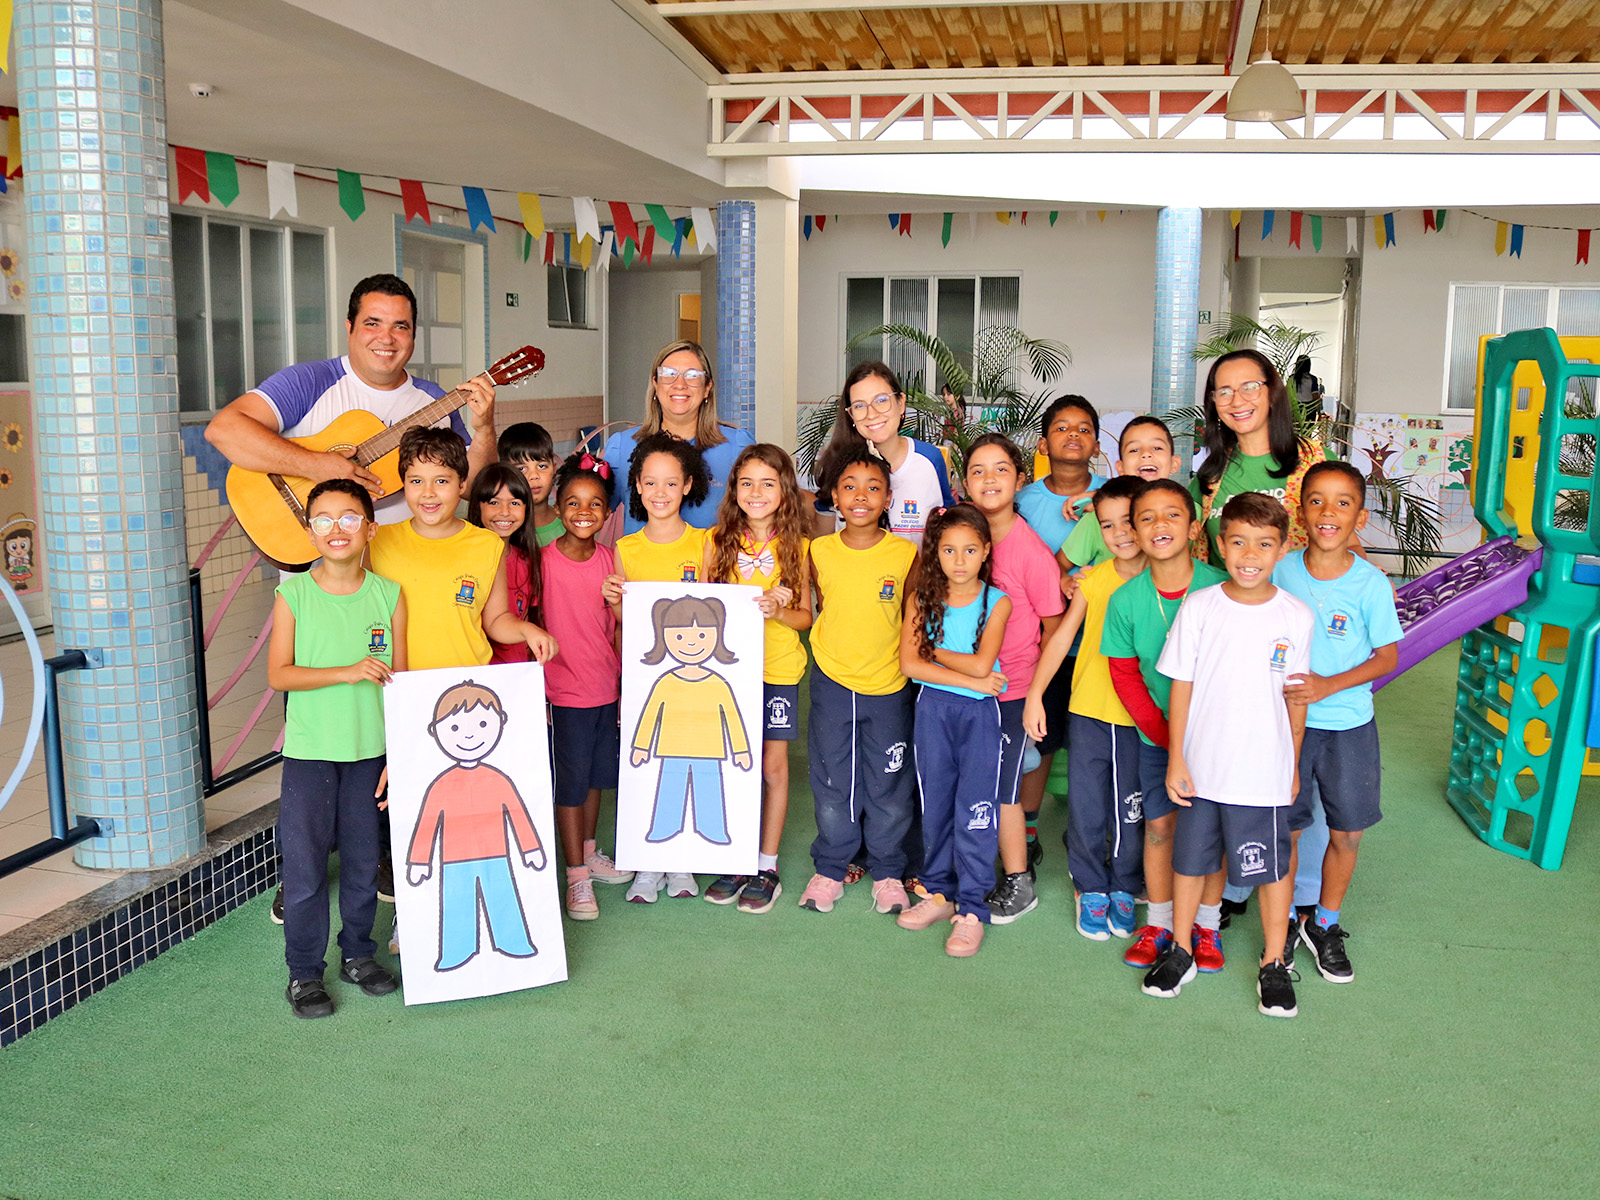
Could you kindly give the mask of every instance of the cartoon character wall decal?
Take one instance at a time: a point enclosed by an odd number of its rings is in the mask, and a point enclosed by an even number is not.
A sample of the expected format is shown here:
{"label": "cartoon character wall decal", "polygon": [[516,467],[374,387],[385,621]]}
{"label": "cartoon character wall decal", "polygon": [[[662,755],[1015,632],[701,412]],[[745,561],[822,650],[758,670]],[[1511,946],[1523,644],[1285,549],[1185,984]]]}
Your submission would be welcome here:
{"label": "cartoon character wall decal", "polygon": [[34,575],[34,531],[31,523],[19,523],[16,517],[3,531],[7,578],[14,588],[24,589]]}
{"label": "cartoon character wall decal", "polygon": [[658,599],[651,608],[654,643],[640,661],[653,667],[670,657],[676,665],[656,678],[631,740],[630,763],[638,768],[654,757],[662,762],[646,842],[661,843],[681,835],[689,824],[705,841],[718,846],[730,845],[721,765],[730,759],[739,770],[749,771],[753,764],[751,748],[733,691],[725,678],[705,664],[729,664],[739,660],[724,644],[725,608],[719,599],[687,597]]}
{"label": "cartoon character wall decal", "polygon": [[547,866],[547,856],[520,793],[511,778],[486,761],[500,741],[509,717],[495,691],[466,679],[439,695],[428,731],[452,764],[428,786],[410,842],[407,858],[407,883],[418,888],[431,876],[436,843],[440,862],[439,949],[435,970],[445,972],[461,967],[479,953],[479,907],[484,913],[493,950],[512,958],[530,958],[539,952],[531,940],[511,865],[512,841],[524,866],[540,872]]}

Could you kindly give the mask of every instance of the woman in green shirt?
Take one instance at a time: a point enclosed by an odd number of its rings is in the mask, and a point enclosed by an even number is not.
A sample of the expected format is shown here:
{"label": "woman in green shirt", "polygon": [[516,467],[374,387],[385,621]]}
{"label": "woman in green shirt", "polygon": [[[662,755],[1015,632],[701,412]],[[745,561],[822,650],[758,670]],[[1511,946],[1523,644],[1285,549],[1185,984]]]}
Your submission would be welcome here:
{"label": "woman in green shirt", "polygon": [[1221,510],[1232,496],[1254,491],[1277,497],[1290,515],[1290,549],[1304,546],[1306,541],[1299,503],[1299,485],[1308,467],[1329,457],[1320,442],[1297,435],[1290,399],[1282,377],[1267,357],[1253,349],[1240,349],[1217,358],[1207,377],[1204,402],[1205,423],[1203,441],[1207,456],[1189,485],[1201,510],[1204,532],[1203,543],[1195,545],[1196,557],[1216,563]]}

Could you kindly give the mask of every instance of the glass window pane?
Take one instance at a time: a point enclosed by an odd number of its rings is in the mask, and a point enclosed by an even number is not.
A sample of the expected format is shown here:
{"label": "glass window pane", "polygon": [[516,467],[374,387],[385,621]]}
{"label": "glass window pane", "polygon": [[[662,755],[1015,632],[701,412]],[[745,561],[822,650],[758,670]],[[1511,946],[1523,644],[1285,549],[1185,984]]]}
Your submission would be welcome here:
{"label": "glass window pane", "polygon": [[982,278],[981,285],[978,324],[979,329],[999,326],[1006,327],[1017,327],[1019,323],[1020,297],[1020,276],[1002,276]]}
{"label": "glass window pane", "polygon": [[[846,341],[847,345],[860,335],[884,323],[884,280],[880,277],[846,279]],[[846,373],[860,363],[880,359],[883,355],[882,338],[875,338],[847,350]]]}
{"label": "glass window pane", "polygon": [[569,322],[569,311],[567,302],[565,273],[562,267],[551,265],[547,267],[547,299],[548,303],[547,324],[564,324]]}
{"label": "glass window pane", "polygon": [[[937,334],[967,371],[971,371],[975,321],[977,281],[971,278],[954,278],[938,280]],[[941,377],[937,382],[941,388],[947,382]]]}
{"label": "glass window pane", "polygon": [[329,357],[325,238],[321,235],[297,231],[292,234],[292,254],[294,321],[294,356],[299,361],[310,361]]}
{"label": "glass window pane", "polygon": [[220,406],[241,395],[247,387],[244,357],[244,305],[242,277],[242,232],[239,227],[220,223],[209,223],[207,227],[210,276],[210,326],[213,360],[212,364],[213,392]]}
{"label": "glass window pane", "polygon": [[173,212],[171,219],[171,242],[173,259],[179,402],[181,412],[204,412],[212,408],[208,378],[203,240],[204,230],[201,218]]}
{"label": "glass window pane", "polygon": [[1542,328],[1547,326],[1549,288],[1526,288],[1506,287],[1501,325],[1498,332],[1507,333],[1521,330]]}
{"label": "glass window pane", "polygon": [[1497,334],[1500,288],[1496,286],[1456,286],[1452,292],[1453,299],[1447,404],[1448,410],[1472,412],[1476,406],[1480,337]]}
{"label": "glass window pane", "polygon": [[280,231],[252,228],[249,232],[251,268],[251,316],[253,344],[252,380],[263,379],[289,365],[285,284],[284,237]]}
{"label": "glass window pane", "polygon": [[587,312],[587,275],[582,267],[569,267],[566,272],[567,282],[567,299],[569,311],[569,318],[574,325],[587,327],[589,323]]}
{"label": "glass window pane", "polygon": [[1556,332],[1563,336],[1600,336],[1600,289],[1590,288],[1562,288],[1559,293]]}
{"label": "glass window pane", "polygon": [[434,276],[435,298],[434,320],[438,323],[457,325],[462,324],[462,277],[454,272],[437,271]]}
{"label": "glass window pane", "polygon": [[[929,328],[929,280],[925,278],[891,279],[889,289],[889,323],[905,325],[924,332]],[[929,359],[922,349],[899,339],[887,339],[887,363],[898,376],[905,391],[924,390]]]}

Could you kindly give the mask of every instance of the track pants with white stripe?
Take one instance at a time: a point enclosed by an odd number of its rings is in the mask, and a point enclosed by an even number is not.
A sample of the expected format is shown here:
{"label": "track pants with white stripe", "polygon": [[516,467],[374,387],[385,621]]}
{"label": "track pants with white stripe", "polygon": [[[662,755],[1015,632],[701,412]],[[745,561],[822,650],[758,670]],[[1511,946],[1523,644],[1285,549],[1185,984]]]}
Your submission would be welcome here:
{"label": "track pants with white stripe", "polygon": [[1069,872],[1079,893],[1125,892],[1135,896],[1142,894],[1143,810],[1138,768],[1139,734],[1133,726],[1121,726],[1076,713],[1069,715],[1068,810],[1067,843]]}
{"label": "track pants with white stripe", "polygon": [[912,819],[913,777],[910,760],[912,701],[910,684],[893,693],[879,696],[859,694],[834,681],[820,669],[812,670],[808,730],[809,779],[814,799],[818,835],[811,848],[817,874],[841,881],[865,834],[868,874],[875,880],[902,878],[907,864],[903,843]]}
{"label": "track pants with white stripe", "polygon": [[987,924],[991,916],[986,897],[995,885],[994,862],[998,849],[999,792],[1001,721],[999,702],[992,697],[974,698],[923,685],[916,699],[915,741],[917,778],[920,792],[925,858],[921,881],[927,891],[955,899],[958,913],[973,913]]}

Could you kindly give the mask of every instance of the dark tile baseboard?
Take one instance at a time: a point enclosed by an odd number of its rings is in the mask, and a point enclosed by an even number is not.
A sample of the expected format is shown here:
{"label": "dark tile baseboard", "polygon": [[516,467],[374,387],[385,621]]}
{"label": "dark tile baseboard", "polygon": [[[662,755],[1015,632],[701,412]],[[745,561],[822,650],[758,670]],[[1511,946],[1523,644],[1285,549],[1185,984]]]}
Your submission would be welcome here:
{"label": "dark tile baseboard", "polygon": [[278,883],[276,828],[279,804],[275,801],[210,833],[205,850],[169,868],[127,873],[68,905],[0,937],[0,1047],[9,1044]]}

